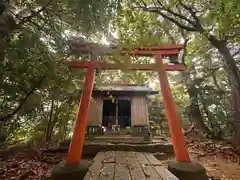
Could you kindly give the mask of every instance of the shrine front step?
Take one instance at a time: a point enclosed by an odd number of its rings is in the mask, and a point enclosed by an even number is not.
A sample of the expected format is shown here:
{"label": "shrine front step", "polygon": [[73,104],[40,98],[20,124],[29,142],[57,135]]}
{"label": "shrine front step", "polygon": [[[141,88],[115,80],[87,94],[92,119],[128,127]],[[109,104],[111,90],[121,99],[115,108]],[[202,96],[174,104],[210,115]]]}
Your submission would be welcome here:
{"label": "shrine front step", "polygon": [[128,135],[106,135],[102,136],[95,136],[91,138],[90,137],[86,137],[85,140],[90,141],[97,142],[114,143],[112,144],[127,143],[131,144],[144,143],[151,143],[151,141],[146,141],[145,142],[144,137],[140,137],[139,135],[139,137]]}
{"label": "shrine front step", "polygon": [[[129,151],[142,152],[159,153],[163,153],[172,154],[174,153],[172,144],[170,143],[159,143],[141,144],[143,143],[137,144],[132,144],[122,143],[118,144],[106,143],[85,143],[83,149],[83,156],[95,156],[98,152],[105,151]],[[65,140],[64,142],[62,142],[58,148],[44,150],[43,152],[50,153],[67,153],[70,142],[71,141],[66,142]]]}

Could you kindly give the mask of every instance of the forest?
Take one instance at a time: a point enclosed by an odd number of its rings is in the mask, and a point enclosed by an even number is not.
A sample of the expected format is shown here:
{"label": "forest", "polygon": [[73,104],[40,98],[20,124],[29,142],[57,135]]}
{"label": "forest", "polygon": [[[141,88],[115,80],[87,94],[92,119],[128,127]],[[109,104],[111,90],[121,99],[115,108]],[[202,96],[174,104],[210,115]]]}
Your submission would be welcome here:
{"label": "forest", "polygon": [[[158,45],[179,44],[185,44],[185,55],[183,60],[187,67],[186,71],[178,72],[169,72],[168,77],[185,136],[195,133],[214,144],[220,143],[230,147],[235,160],[240,156],[240,72],[239,68],[240,56],[240,0],[115,0],[89,0],[0,0],[0,146],[2,154],[8,152],[11,147],[29,147],[39,154],[39,147],[47,148],[71,137],[73,132],[79,101],[85,78],[85,71],[81,69],[73,69],[66,66],[66,61],[88,59],[87,56],[71,53],[72,42],[80,40],[88,44],[101,56],[110,45],[129,49]],[[144,71],[129,71],[127,67],[129,63],[149,63],[155,60],[150,58],[131,58],[120,56],[102,58],[101,61],[122,63],[121,71],[105,71],[100,69],[96,73],[95,85],[117,83],[147,85],[160,90],[158,77],[156,72]],[[149,118],[165,137],[169,135],[161,94],[149,100]],[[17,175],[6,172],[0,162],[0,177],[14,177],[20,179],[27,175],[21,172]],[[19,162],[25,169],[27,163],[20,158]],[[45,162],[55,163],[55,159],[49,159]],[[33,170],[38,177],[41,171]],[[196,146],[193,139],[191,140],[192,146]],[[239,159],[237,167],[239,171]],[[229,179],[222,177],[218,179]],[[36,165],[43,168],[40,164]]]}

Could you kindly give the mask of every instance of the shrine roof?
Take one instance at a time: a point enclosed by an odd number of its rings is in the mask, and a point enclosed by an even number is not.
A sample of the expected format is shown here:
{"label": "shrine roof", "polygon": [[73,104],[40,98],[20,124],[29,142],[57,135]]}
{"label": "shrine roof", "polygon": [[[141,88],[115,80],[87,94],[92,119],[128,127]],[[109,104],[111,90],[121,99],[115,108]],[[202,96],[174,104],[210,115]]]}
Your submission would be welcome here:
{"label": "shrine roof", "polygon": [[146,94],[157,94],[160,92],[158,91],[157,91],[145,85],[126,84],[114,84],[110,85],[101,85],[94,88],[94,91],[97,92],[108,92],[106,91],[115,92],[140,92]]}

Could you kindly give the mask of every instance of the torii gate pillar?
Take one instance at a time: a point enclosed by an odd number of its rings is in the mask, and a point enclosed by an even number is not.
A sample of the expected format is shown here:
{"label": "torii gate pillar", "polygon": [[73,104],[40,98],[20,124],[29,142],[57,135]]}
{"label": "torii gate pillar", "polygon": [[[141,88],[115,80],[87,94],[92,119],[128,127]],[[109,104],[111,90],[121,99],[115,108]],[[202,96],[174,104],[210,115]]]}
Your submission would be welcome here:
{"label": "torii gate pillar", "polygon": [[67,163],[70,164],[79,163],[81,159],[84,141],[85,134],[87,123],[89,111],[92,92],[94,84],[95,71],[95,67],[90,66],[89,67],[86,74],[85,82],[82,94],[80,98],[80,100],[78,112],[76,120],[75,127],[71,141],[71,142],[68,153],[67,159]]}
{"label": "torii gate pillar", "polygon": [[[80,99],[79,107],[76,119],[75,127],[71,141],[71,143],[69,149],[66,163],[64,162],[61,163],[57,165],[52,169],[51,176],[51,180],[63,180],[67,179],[76,180],[83,179],[88,170],[88,162],[83,161],[82,158],[82,154],[85,134],[90,105],[95,75],[95,70],[94,66],[90,64],[90,65],[87,70],[85,80],[83,91],[81,96]],[[90,62],[94,63],[94,57],[92,57],[92,61]]]}
{"label": "torii gate pillar", "polygon": [[177,113],[176,107],[174,103],[173,97],[171,92],[170,87],[165,69],[162,67],[164,67],[161,54],[159,52],[156,56],[156,63],[158,68],[158,72],[163,100],[165,108],[166,114],[167,119],[173,146],[176,157],[177,162],[190,162],[190,158],[187,149],[182,130],[180,123],[180,119]]}
{"label": "torii gate pillar", "polygon": [[190,159],[187,149],[186,144],[180,123],[180,119],[175,106],[169,83],[167,77],[166,71],[163,67],[163,64],[162,57],[161,53],[157,53],[155,58],[158,69],[158,73],[160,82],[161,90],[167,118],[172,142],[176,158],[176,161],[173,161],[168,164],[168,169],[176,176],[181,180],[208,180],[208,177],[207,177],[205,168],[200,164],[195,162],[191,162]]}

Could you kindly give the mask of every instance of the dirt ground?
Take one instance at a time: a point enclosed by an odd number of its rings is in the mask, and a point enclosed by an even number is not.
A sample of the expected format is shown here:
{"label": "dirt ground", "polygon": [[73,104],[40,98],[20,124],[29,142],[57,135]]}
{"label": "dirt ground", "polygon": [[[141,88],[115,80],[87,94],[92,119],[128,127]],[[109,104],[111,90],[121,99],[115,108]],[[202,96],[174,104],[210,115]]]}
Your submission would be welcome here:
{"label": "dirt ground", "polygon": [[[192,160],[202,164],[206,169],[210,180],[240,180],[240,157],[236,154],[231,146],[223,142],[215,141],[207,139],[193,135],[189,135],[186,139],[187,141],[188,149]],[[39,152],[23,148],[22,150],[18,149],[12,152],[8,152],[0,153],[0,180],[49,180],[51,168],[66,158],[66,154],[53,154],[43,155]],[[156,156],[159,159],[166,165],[168,161],[173,160],[175,157],[164,154],[160,154]],[[87,160],[91,161],[91,158],[87,158]]]}
{"label": "dirt ground", "polygon": [[200,163],[206,168],[209,179],[214,180],[240,180],[240,156],[235,153],[234,150],[231,145],[224,142],[211,140],[201,137],[195,134],[191,135],[190,135],[186,138],[188,146],[188,149],[192,159],[197,162]]}
{"label": "dirt ground", "polygon": [[[189,153],[191,157],[191,160],[197,162],[201,164],[205,167],[206,170],[210,180],[240,180],[240,156],[235,153],[234,150],[231,145],[228,144],[224,142],[207,139],[194,133],[187,136],[186,139]],[[163,162],[164,166],[167,166],[168,162],[174,160],[174,156],[162,155],[164,154],[159,154],[155,156]]]}

